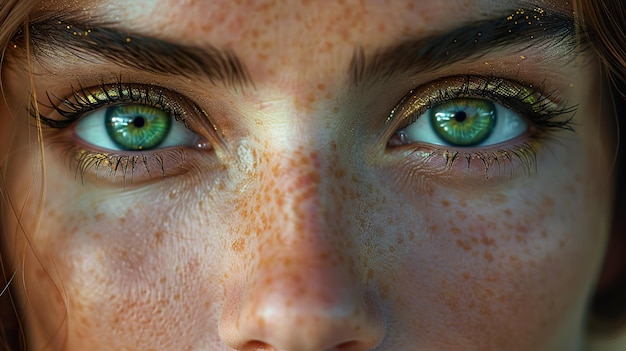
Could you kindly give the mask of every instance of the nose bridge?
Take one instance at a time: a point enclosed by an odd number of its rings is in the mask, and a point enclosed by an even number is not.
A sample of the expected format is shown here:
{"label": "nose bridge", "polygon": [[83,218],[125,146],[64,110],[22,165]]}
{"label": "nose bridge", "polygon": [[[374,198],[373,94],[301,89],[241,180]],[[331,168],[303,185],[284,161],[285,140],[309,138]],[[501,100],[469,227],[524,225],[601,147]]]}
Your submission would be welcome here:
{"label": "nose bridge", "polygon": [[319,148],[300,146],[276,151],[268,148],[252,190],[258,194],[245,206],[259,210],[248,223],[253,243],[249,249],[254,251],[256,259],[247,269],[246,281],[237,298],[237,313],[224,313],[230,320],[222,321],[221,334],[228,345],[236,349],[245,349],[251,345],[264,345],[259,349],[316,351],[337,349],[348,350],[368,350],[378,343],[381,334],[380,313],[374,300],[361,284],[357,261],[358,257],[356,239],[350,229],[350,214],[345,212],[339,189],[345,186],[343,177],[328,176],[336,173],[339,166],[338,157],[332,154],[331,147],[326,151]]}
{"label": "nose bridge", "polygon": [[[327,205],[336,203],[332,197],[334,185],[323,176],[329,166],[318,150],[307,150],[302,146],[292,152],[287,150],[271,161],[271,172],[267,172],[262,178],[262,183],[270,187],[274,186],[270,193],[275,197],[277,207],[271,209],[276,224],[282,227],[276,232],[282,234],[287,242],[319,238],[321,232],[336,229],[340,224],[329,217],[331,213]],[[316,233],[312,237],[306,234]],[[273,179],[263,179],[268,176]],[[321,226],[328,227],[322,230]]]}
{"label": "nose bridge", "polygon": [[[258,276],[279,276],[278,285],[287,284],[281,290],[297,287],[307,283],[299,276],[315,277],[318,282],[326,280],[330,283],[339,275],[348,275],[358,281],[355,269],[354,244],[355,239],[350,232],[349,223],[350,213],[343,213],[342,199],[338,190],[342,186],[337,179],[330,179],[330,169],[340,167],[330,163],[338,158],[328,154],[329,152],[311,147],[300,146],[291,150],[287,149],[277,153],[274,157],[267,158],[268,162],[259,178],[259,191],[264,193],[263,200],[261,221],[252,229],[257,233],[258,243],[257,249],[260,255],[256,268]],[[330,269],[335,274],[327,274]]]}

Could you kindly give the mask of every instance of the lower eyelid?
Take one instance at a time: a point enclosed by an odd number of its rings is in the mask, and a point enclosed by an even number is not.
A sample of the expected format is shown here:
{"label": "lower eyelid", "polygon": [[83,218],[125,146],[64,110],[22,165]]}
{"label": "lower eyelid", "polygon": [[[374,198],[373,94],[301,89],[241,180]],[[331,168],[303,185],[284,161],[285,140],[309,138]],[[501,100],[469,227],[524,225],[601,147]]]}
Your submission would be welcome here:
{"label": "lower eyelid", "polygon": [[389,167],[399,162],[410,177],[415,178],[425,177],[446,184],[462,182],[462,184],[476,186],[487,183],[492,185],[502,183],[522,175],[531,176],[536,173],[539,154],[543,146],[542,141],[521,136],[505,144],[499,144],[483,148],[453,148],[445,146],[418,143],[399,146],[388,152],[387,156]]}
{"label": "lower eyelid", "polygon": [[68,136],[57,136],[50,138],[47,147],[68,171],[68,174],[83,184],[91,184],[106,185],[126,189],[174,177],[182,176],[199,167],[216,169],[220,162],[207,162],[209,157],[213,157],[211,150],[183,147],[169,148],[146,152],[115,152],[95,149],[91,146],[75,140]]}

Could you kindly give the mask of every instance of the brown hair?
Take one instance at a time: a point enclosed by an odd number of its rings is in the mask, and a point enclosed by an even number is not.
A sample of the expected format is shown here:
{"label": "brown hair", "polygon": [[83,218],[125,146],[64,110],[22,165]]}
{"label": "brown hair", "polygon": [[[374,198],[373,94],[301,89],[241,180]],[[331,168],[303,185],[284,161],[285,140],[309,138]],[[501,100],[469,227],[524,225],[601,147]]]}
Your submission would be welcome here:
{"label": "brown hair", "polygon": [[[14,300],[12,295],[10,289],[4,289],[11,283],[12,277],[12,272],[8,272],[3,263],[0,267],[1,271],[0,290],[2,294],[0,297],[0,350],[22,350],[26,349],[26,342],[24,328],[18,312],[19,307]],[[25,26],[28,20],[28,16],[36,5],[39,4],[40,0],[0,0],[0,73],[4,59],[4,54],[12,38],[19,30]],[[4,180],[4,156],[2,150],[6,150],[9,145],[0,145],[0,211],[4,208],[8,202],[4,197],[8,195],[2,189],[5,183]],[[0,143],[7,141],[6,133],[10,133],[4,125],[0,130]],[[4,91],[0,90],[0,107],[5,106],[4,97]],[[2,235],[2,213],[0,212],[0,235]],[[0,108],[0,113],[4,113],[7,110]],[[3,87],[3,82],[0,81],[0,89]]]}
{"label": "brown hair", "polygon": [[[590,39],[590,43],[596,52],[603,68],[604,79],[612,95],[616,120],[621,119],[626,112],[626,35],[626,4],[621,1],[607,0],[580,0],[575,2],[576,12],[582,20]],[[622,215],[626,210],[626,184],[621,184],[620,179],[626,179],[626,159],[623,155],[626,146],[621,140],[618,144],[619,155],[616,172],[616,203],[611,248],[623,248],[616,255],[609,250],[606,265],[611,274],[602,280],[591,306],[592,320],[591,328],[595,330],[624,330],[626,326],[626,248],[626,217]],[[21,29],[26,27],[29,15],[33,9],[42,0],[0,0],[0,69],[2,65],[2,59],[13,35]],[[24,332],[14,303],[9,293],[0,296],[0,349],[7,350],[25,349]],[[0,152],[0,204],[6,203],[6,192],[2,192],[4,157]],[[618,123],[620,136],[626,131],[626,123]],[[5,150],[6,145],[0,145],[0,150]],[[0,134],[7,131],[0,128]],[[0,99],[0,108],[4,101]]]}
{"label": "brown hair", "polygon": [[617,129],[618,142],[616,147],[615,190],[615,202],[612,227],[612,234],[605,262],[605,266],[598,287],[596,295],[592,301],[590,326],[592,331],[605,333],[615,331],[623,332],[626,327],[626,254],[626,218],[623,214],[626,210],[626,185],[621,180],[626,179],[626,143],[621,136],[626,135],[626,124],[624,120],[626,112],[626,4],[622,1],[605,0],[601,1],[593,0],[576,2],[576,10],[584,22],[590,39],[590,43],[596,52],[601,63],[605,82],[612,99]]}

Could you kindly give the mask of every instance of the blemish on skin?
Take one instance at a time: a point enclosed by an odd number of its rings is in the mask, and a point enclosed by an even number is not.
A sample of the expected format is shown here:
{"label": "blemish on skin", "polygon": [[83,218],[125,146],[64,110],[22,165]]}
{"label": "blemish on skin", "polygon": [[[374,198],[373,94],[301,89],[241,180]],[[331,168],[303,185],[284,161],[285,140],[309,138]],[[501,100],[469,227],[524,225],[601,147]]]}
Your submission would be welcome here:
{"label": "blemish on skin", "polygon": [[238,253],[242,252],[245,248],[246,244],[246,242],[244,238],[238,238],[232,242],[231,247],[234,252]]}
{"label": "blemish on skin", "polygon": [[526,225],[519,223],[518,224],[516,227],[516,230],[520,233],[524,234],[528,234],[529,230],[529,229]]}
{"label": "blemish on skin", "polygon": [[470,243],[466,241],[460,239],[456,241],[457,246],[461,248],[465,251],[467,252],[471,251],[471,247],[472,248]]}
{"label": "blemish on skin", "polygon": [[154,237],[156,241],[157,244],[161,244],[163,241],[163,239],[164,235],[162,231],[157,231],[156,233],[155,231]]}
{"label": "blemish on skin", "polygon": [[483,234],[481,236],[481,240],[480,240],[483,245],[486,246],[491,247],[489,246],[494,246],[496,245],[496,241],[494,239]]}

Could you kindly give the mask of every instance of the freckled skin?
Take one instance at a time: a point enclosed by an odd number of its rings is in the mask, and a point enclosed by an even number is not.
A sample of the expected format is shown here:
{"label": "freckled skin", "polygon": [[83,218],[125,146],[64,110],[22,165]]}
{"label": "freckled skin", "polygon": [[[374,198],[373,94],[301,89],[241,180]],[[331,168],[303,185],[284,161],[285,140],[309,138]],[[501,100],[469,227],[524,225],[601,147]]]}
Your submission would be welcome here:
{"label": "freckled skin", "polygon": [[[46,147],[46,192],[40,226],[30,227],[38,210],[38,176],[33,183],[32,164],[37,164],[36,143],[29,150],[27,119],[15,126],[18,138],[7,161],[7,184],[14,207],[23,210],[24,233],[17,229],[13,213],[4,205],[6,247],[15,248],[8,261],[22,267],[15,286],[20,297],[29,296],[26,312],[32,350],[274,350],[278,351],[369,350],[484,350],[535,351],[576,350],[583,335],[584,309],[600,267],[606,239],[610,199],[610,148],[597,135],[598,111],[596,91],[587,85],[598,76],[595,66],[558,68],[578,80],[567,98],[579,104],[576,134],[563,139],[564,146],[538,152],[536,174],[517,172],[510,178],[489,182],[466,174],[462,164],[446,175],[410,165],[398,152],[388,151],[371,124],[386,117],[394,103],[383,92],[390,89],[401,96],[407,92],[392,84],[374,89],[375,93],[347,93],[345,74],[356,44],[370,51],[408,33],[424,34],[454,26],[461,15],[469,18],[483,7],[477,1],[398,1],[386,3],[374,1],[297,1],[167,1],[105,2],[88,5],[91,12],[120,17],[128,30],[190,45],[230,47],[249,67],[256,89],[227,96],[228,112],[214,117],[217,127],[239,128],[207,153],[189,153],[189,172],[158,181],[130,186],[124,191],[107,180],[77,179],[58,149]],[[192,84],[194,89],[215,97],[215,86]],[[26,78],[7,71],[5,82],[26,82]],[[53,79],[42,77],[37,88],[45,91]],[[0,123],[10,126],[13,120],[3,113]],[[381,106],[369,111],[365,100]],[[19,94],[21,87],[9,87],[9,93]]]}

